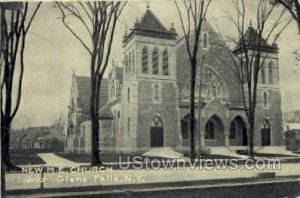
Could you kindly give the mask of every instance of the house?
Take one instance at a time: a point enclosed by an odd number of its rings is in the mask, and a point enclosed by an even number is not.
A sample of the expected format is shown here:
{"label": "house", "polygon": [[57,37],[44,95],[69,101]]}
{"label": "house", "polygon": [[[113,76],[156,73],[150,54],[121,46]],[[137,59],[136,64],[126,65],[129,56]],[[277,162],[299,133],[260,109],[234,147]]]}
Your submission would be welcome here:
{"label": "house", "polygon": [[298,129],[294,129],[286,131],[284,135],[285,135],[285,142],[287,150],[297,151],[300,150],[300,130]]}
{"label": "house", "polygon": [[[125,152],[144,152],[154,147],[170,147],[176,149],[188,149],[190,141],[189,122],[189,108],[190,64],[186,50],[186,44],[183,37],[178,37],[173,25],[168,29],[162,24],[152,11],[148,8],[140,20],[136,21],[129,34],[125,33],[122,45],[124,49],[124,59],[122,67],[113,65],[108,79],[101,86],[106,102],[101,104],[100,113],[100,142],[101,150],[115,150]],[[205,147],[236,146],[247,146],[248,142],[247,128],[248,124],[242,100],[242,94],[237,77],[224,62],[234,64],[229,54],[225,51],[220,49],[220,44],[226,44],[209,23],[206,19],[203,26],[200,44],[201,50],[201,59],[204,63],[202,84],[203,88],[202,95],[203,100],[200,126],[196,121],[196,131],[199,126],[204,140]],[[254,145],[259,146],[278,146],[283,145],[281,102],[281,96],[279,86],[278,45],[269,45],[264,39],[261,48],[266,57],[265,64],[261,70],[259,77],[255,126]],[[77,110],[80,122],[73,120],[68,128],[72,131],[75,127],[77,131],[77,146],[73,145],[73,151],[90,152],[91,141],[91,126],[90,122],[79,107]],[[72,92],[71,97],[78,101],[76,105],[71,101],[70,106],[89,106],[89,100],[84,100],[80,98],[89,96],[88,91],[80,93],[78,87],[80,80],[77,76],[72,77],[77,81],[72,83]],[[255,50],[256,42],[259,36],[250,25],[245,34],[248,46],[255,46],[251,50]],[[238,59],[243,48],[239,45],[232,52]],[[199,86],[196,86],[196,111],[198,108]],[[199,145],[199,136],[196,135],[196,145]],[[196,81],[198,84],[200,75],[196,74]],[[200,119],[196,114],[196,120]]]}
{"label": "house", "polygon": [[60,152],[64,151],[64,146],[65,136],[61,133],[56,130],[54,126],[50,127],[30,127],[26,129],[20,130],[12,130],[10,140],[10,150],[19,151],[23,151],[44,152]]}
{"label": "house", "polygon": [[296,111],[285,112],[283,115],[283,121],[284,121],[283,123],[284,127],[283,125],[284,131],[285,131],[293,129],[300,129],[300,111],[298,110],[294,110]]}

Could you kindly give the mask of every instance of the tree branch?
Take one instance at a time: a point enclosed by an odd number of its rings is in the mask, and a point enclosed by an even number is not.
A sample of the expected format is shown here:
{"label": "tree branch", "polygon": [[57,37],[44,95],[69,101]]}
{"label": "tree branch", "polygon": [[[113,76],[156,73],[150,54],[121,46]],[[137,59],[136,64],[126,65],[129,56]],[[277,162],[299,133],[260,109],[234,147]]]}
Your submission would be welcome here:
{"label": "tree branch", "polygon": [[83,39],[80,38],[71,27],[67,24],[66,19],[66,15],[63,8],[62,8],[60,3],[58,1],[57,3],[58,7],[61,12],[62,16],[62,21],[65,26],[72,34],[82,45],[88,52],[91,56],[92,54],[92,52],[85,42],[84,43]]}

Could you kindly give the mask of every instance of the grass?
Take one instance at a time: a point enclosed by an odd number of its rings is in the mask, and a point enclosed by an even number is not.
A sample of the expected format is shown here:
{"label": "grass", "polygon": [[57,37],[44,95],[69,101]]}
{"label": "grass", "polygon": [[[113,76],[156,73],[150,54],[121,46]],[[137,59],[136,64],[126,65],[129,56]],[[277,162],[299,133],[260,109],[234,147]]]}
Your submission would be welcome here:
{"label": "grass", "polygon": [[[100,155],[101,161],[105,163],[117,162],[119,161],[119,157],[123,157],[120,159],[123,161],[127,160],[127,156],[128,157],[131,159],[135,156],[141,156],[143,155],[139,154],[135,154],[137,155],[131,154],[126,154],[108,153],[103,153],[101,154]],[[56,153],[56,155],[78,163],[90,163],[91,161],[91,154],[87,154],[69,153]],[[148,159],[165,159],[167,158],[157,157],[148,157]],[[146,157],[145,155],[143,158]]]}
{"label": "grass", "polygon": [[[269,158],[284,157],[296,157],[292,155],[277,154],[263,153],[259,153],[255,152],[254,155],[256,157],[262,157]],[[237,150],[236,153],[240,155],[248,155],[248,151],[246,150]]]}
{"label": "grass", "polygon": [[30,165],[45,164],[45,162],[35,153],[30,153],[32,154],[27,153],[17,152],[11,152],[10,154],[11,160],[13,164],[18,166],[19,165]]}
{"label": "grass", "polygon": [[[200,155],[199,158],[202,159],[200,158],[205,159],[237,159],[236,157],[224,155],[212,154],[206,153],[204,153]],[[189,153],[187,153],[183,155],[186,157],[189,157]]]}
{"label": "grass", "polygon": [[[113,152],[109,152],[111,153],[101,153],[100,155],[101,161],[105,163],[118,162],[120,157],[122,161],[126,161],[127,160],[127,156],[131,161],[134,156],[141,156],[144,159],[146,156],[143,156],[142,155],[141,153],[131,154],[121,154]],[[78,163],[90,163],[91,161],[91,154],[86,154],[80,153],[82,154],[76,153],[55,153],[59,156]],[[205,159],[236,159],[236,157],[234,157],[223,155],[203,154],[202,154],[200,158]],[[147,156],[149,158],[147,159],[151,160],[156,159],[160,160],[162,159],[166,159],[168,158],[158,157],[154,157]],[[188,153],[183,156],[188,157]]]}
{"label": "grass", "polygon": [[91,161],[91,154],[86,154],[70,153],[57,153],[55,154],[66,159],[79,163],[87,163]]}

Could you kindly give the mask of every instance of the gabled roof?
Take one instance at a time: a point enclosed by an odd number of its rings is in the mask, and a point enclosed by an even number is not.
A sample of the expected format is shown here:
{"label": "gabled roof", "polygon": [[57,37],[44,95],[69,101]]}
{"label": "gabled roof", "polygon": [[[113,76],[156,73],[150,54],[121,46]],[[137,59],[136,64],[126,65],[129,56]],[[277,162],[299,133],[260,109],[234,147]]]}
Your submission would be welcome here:
{"label": "gabled roof", "polygon": [[134,35],[140,35],[154,37],[169,39],[176,39],[177,34],[173,26],[169,29],[171,30],[167,30],[164,26],[148,7],[148,9],[142,17],[140,21],[136,21],[134,25],[134,27],[129,34],[130,35],[125,35],[123,41],[125,43],[130,40],[133,36]]}
{"label": "gabled roof", "polygon": [[64,134],[52,131],[53,132],[45,133],[47,134],[42,134],[38,137],[35,139],[38,140],[42,141],[56,139],[63,141],[65,139]]}
{"label": "gabled roof", "polygon": [[76,85],[77,83],[78,94],[80,98],[80,104],[79,104],[82,110],[83,115],[84,114],[88,114],[89,113],[90,95],[90,78],[85,76],[76,76]]}
{"label": "gabled roof", "polygon": [[[77,76],[76,74],[76,81],[78,92],[80,104],[79,104],[82,110],[82,113],[84,118],[89,117],[90,107],[90,97],[91,93],[90,86],[90,77],[84,76]],[[108,100],[108,92],[109,80],[107,79],[102,79],[100,91],[100,109]]]}
{"label": "gabled roof", "polygon": [[103,106],[100,110],[100,119],[104,120],[105,119],[113,119],[113,116],[112,107],[117,104],[120,103],[120,98],[117,98],[116,100],[108,102],[108,103]]}
{"label": "gabled roof", "polygon": [[[272,45],[268,44],[266,40],[259,35],[255,29],[251,26],[249,26],[244,35],[244,39],[245,45],[248,49],[254,50],[259,48],[263,51],[270,52],[277,52],[278,48],[278,47],[276,44]],[[242,39],[240,39],[239,43],[234,52],[238,52],[244,48],[243,46]]]}
{"label": "gabled roof", "polygon": [[49,131],[48,127],[31,127],[27,128],[23,134],[23,137],[21,138],[24,142],[24,140],[30,141],[33,141],[43,134],[45,134],[49,133]]}
{"label": "gabled roof", "polygon": [[123,82],[123,67],[120,67],[116,65],[113,65],[113,66],[109,73],[109,79],[112,80],[116,79],[119,80],[120,84],[124,83]]}
{"label": "gabled roof", "polygon": [[135,24],[135,27],[138,28],[146,30],[166,31],[167,31],[166,29],[159,20],[150,10],[151,9],[147,9],[147,10],[141,19],[141,21],[140,22]]}

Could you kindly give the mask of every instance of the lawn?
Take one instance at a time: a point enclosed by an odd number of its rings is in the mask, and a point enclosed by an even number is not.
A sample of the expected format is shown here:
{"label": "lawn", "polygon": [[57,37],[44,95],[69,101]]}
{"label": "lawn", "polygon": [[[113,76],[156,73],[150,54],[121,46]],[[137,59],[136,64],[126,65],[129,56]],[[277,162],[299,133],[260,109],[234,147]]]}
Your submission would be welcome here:
{"label": "lawn", "polygon": [[[262,157],[269,158],[288,157],[294,157],[296,156],[290,155],[277,154],[263,153],[256,153],[255,151],[254,156],[257,157]],[[237,150],[236,153],[240,155],[248,155],[248,151],[246,150]]]}
{"label": "lawn", "polygon": [[[201,154],[199,158],[202,159],[200,158],[205,159],[214,159],[212,160],[217,159],[237,159],[236,157],[223,155],[212,154],[205,153]],[[187,158],[189,155],[186,155]]]}
{"label": "lawn", "polygon": [[[109,153],[103,153],[101,154],[100,155],[101,161],[105,163],[118,162],[119,160],[119,156],[122,161],[126,161],[127,160],[127,156],[131,161],[134,156],[141,156],[141,154],[133,155],[135,154],[125,154]],[[91,161],[91,154],[87,154],[69,153],[56,153],[56,155],[70,160],[79,163],[90,163]],[[161,157],[148,157],[148,159],[164,159]],[[145,157],[147,156],[143,156],[143,158]]]}
{"label": "lawn", "polygon": [[10,155],[12,163],[18,166],[19,165],[32,165],[41,164],[45,164],[45,163],[36,153],[18,152],[11,152]]}
{"label": "lawn", "polygon": [[86,154],[70,153],[54,153],[57,155],[66,159],[79,163],[87,163],[91,161],[91,154]]}
{"label": "lawn", "polygon": [[[103,153],[100,155],[101,159],[104,163],[117,162],[119,161],[119,157],[123,162],[127,160],[129,157],[129,160],[132,160],[134,156],[142,156],[143,159],[147,157],[140,154],[127,154],[107,153]],[[90,163],[91,161],[91,154],[87,154],[69,153],[56,153],[57,155],[75,162],[80,163]],[[205,159],[237,159],[234,157],[222,155],[204,154],[202,154],[200,158]],[[162,159],[166,159],[168,158],[156,157],[149,157],[148,155],[148,159],[151,160],[156,159],[160,160]],[[187,157],[189,156],[184,156]]]}

